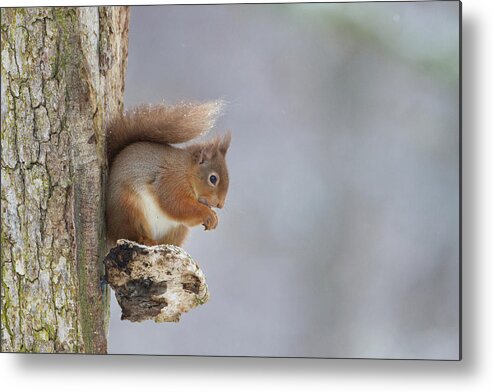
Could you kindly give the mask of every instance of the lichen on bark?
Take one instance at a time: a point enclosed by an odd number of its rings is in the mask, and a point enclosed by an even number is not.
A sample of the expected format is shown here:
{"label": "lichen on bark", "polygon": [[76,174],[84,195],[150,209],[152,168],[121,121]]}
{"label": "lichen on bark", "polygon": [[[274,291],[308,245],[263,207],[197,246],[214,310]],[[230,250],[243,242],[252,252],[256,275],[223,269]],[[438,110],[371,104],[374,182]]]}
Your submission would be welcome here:
{"label": "lichen on bark", "polygon": [[[2,306],[1,351],[68,352],[106,353],[105,318],[108,304],[103,302],[99,284],[102,267],[104,227],[104,182],[106,170],[105,145],[105,125],[109,118],[123,109],[123,92],[128,40],[128,9],[124,7],[49,8],[2,8],[1,19],[1,176],[2,184],[1,201],[2,223],[1,234]],[[103,73],[100,61],[102,53],[112,61]],[[108,31],[110,36],[101,37],[100,31]]]}

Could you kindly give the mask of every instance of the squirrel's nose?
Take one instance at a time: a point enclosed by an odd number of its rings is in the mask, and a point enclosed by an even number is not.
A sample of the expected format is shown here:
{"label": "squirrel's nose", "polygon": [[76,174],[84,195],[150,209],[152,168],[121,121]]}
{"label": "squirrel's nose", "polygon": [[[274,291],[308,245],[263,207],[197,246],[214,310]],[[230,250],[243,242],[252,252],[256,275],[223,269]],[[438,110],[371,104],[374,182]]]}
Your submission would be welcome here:
{"label": "squirrel's nose", "polygon": [[224,205],[224,202],[221,202],[221,201],[217,203],[217,208],[222,209]]}

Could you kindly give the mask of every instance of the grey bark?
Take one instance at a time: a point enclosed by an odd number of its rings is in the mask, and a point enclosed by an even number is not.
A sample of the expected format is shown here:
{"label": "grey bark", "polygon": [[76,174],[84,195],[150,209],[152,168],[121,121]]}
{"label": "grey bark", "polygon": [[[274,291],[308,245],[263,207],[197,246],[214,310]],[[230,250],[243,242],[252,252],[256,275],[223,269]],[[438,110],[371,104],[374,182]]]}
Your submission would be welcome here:
{"label": "grey bark", "polygon": [[83,7],[79,8],[26,8],[2,9],[1,22],[1,178],[2,182],[1,201],[2,222],[1,235],[2,303],[1,351],[105,353],[107,349],[105,327],[109,309],[108,296],[100,291],[100,278],[103,272],[102,261],[105,252],[104,233],[104,182],[106,177],[105,126],[110,118],[123,110],[124,78],[127,58],[129,13],[127,7]]}

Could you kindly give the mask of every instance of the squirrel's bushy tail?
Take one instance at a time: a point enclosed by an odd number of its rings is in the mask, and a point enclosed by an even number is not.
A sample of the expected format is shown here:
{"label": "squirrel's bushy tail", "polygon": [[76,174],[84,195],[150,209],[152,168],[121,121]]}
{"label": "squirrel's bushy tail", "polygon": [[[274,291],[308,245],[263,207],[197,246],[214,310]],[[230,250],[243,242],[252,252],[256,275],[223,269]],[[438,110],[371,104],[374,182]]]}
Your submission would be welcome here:
{"label": "squirrel's bushy tail", "polygon": [[182,103],[170,106],[164,104],[139,106],[114,119],[107,128],[107,149],[109,163],[126,146],[133,143],[143,141],[171,144],[187,142],[207,132],[213,127],[217,117],[221,112],[223,104],[220,100],[203,103]]}

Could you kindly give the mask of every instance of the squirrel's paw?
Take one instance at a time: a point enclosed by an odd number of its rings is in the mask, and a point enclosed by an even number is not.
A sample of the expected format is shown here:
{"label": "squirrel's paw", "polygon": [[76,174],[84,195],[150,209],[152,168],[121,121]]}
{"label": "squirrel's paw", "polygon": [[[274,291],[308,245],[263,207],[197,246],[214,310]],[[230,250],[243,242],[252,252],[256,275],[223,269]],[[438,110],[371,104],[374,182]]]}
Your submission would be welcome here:
{"label": "squirrel's paw", "polygon": [[158,245],[158,242],[154,240],[144,236],[140,236],[142,237],[139,237],[138,243],[148,246],[153,246]]}
{"label": "squirrel's paw", "polygon": [[218,218],[216,212],[211,209],[209,209],[208,213],[205,218],[203,224],[203,225],[205,228],[205,230],[212,230],[216,228],[218,223]]}

